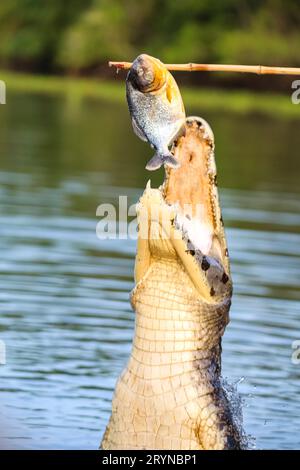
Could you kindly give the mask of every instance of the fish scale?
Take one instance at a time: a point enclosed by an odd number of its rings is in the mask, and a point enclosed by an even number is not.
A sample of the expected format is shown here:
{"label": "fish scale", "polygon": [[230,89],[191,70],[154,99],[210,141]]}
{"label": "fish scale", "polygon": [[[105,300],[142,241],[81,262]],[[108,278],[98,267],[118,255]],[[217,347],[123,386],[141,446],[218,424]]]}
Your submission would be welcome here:
{"label": "fish scale", "polygon": [[[150,142],[149,143],[156,151],[155,155],[147,165],[146,169],[153,170],[158,168],[163,164],[167,164],[175,168],[178,164],[169,149],[175,138],[179,135],[183,128],[185,123],[185,115],[184,108],[180,93],[175,80],[162,63],[156,59],[142,53],[133,63],[126,80],[126,95],[134,131],[140,139]],[[137,71],[142,69],[145,73],[151,69],[154,84],[162,74],[161,84],[153,90],[150,82],[146,89],[143,88],[145,79]]]}

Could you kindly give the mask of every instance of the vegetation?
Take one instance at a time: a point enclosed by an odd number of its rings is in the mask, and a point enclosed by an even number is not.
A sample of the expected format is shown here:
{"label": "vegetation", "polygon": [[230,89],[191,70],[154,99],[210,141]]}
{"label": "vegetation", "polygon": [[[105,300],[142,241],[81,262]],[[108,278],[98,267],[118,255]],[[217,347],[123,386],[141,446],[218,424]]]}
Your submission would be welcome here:
{"label": "vegetation", "polygon": [[110,58],[117,59],[131,59],[143,50],[158,56],[165,62],[178,61],[257,63],[263,63],[267,65],[281,65],[300,66],[299,46],[300,42],[300,12],[298,0],[225,0],[221,1],[201,0],[64,0],[53,0],[45,2],[34,0],[0,0],[0,63],[3,67],[26,68],[44,73],[59,70],[70,72],[93,71]]}
{"label": "vegetation", "polygon": [[[290,96],[273,93],[265,93],[241,90],[229,90],[213,89],[202,87],[193,88],[182,86],[181,90],[188,114],[192,114],[193,110],[203,112],[207,111],[230,112],[238,114],[247,114],[252,113],[264,115],[268,115],[274,118],[287,119],[299,118],[299,106],[292,105]],[[33,93],[62,96],[69,100],[77,103],[81,100],[87,98],[98,99],[108,101],[112,103],[125,103],[125,98],[124,83],[120,84],[120,81],[111,82],[106,80],[97,80],[89,78],[79,78],[33,75],[23,74],[12,72],[0,71],[0,77],[4,80],[7,85],[8,96],[6,101],[9,101],[9,92]]]}

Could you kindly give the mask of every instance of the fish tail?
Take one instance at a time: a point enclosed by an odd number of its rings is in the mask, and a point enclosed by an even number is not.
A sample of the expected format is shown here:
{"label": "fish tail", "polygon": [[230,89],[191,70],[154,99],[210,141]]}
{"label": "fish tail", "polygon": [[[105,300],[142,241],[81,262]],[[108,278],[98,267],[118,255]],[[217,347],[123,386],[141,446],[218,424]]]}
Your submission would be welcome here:
{"label": "fish tail", "polygon": [[164,164],[169,167],[173,168],[177,168],[181,165],[179,163],[174,157],[171,153],[165,154],[161,154],[157,151],[155,154],[146,165],[146,169],[150,171],[153,171],[158,169]]}
{"label": "fish tail", "polygon": [[180,167],[180,163],[174,157],[171,153],[170,154],[164,155],[163,156],[163,163],[167,166],[171,168],[175,169]]}

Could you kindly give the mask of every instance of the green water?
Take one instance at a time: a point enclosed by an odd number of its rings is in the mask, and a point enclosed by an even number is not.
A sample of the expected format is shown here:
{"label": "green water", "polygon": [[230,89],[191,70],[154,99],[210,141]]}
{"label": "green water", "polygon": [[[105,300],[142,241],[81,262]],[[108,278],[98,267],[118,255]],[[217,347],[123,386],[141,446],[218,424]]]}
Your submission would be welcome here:
{"label": "green water", "polygon": [[[163,176],[162,170],[150,175],[143,169],[152,152],[149,147],[138,140],[132,132],[125,102],[110,103],[88,98],[80,100],[52,96],[10,93],[6,105],[0,107],[0,232],[1,248],[0,271],[0,340],[5,341],[7,365],[0,365],[0,416],[2,423],[0,434],[2,447],[27,448],[97,448],[109,416],[114,385],[130,351],[134,320],[127,294],[133,288],[134,240],[99,240],[96,236],[96,207],[103,202],[117,203],[119,195],[128,195],[130,204],[136,201],[150,176],[153,186],[159,185]],[[299,394],[300,364],[292,364],[292,342],[300,339],[299,317],[300,313],[300,151],[299,119],[274,119],[253,114],[244,116],[230,113],[205,112],[199,106],[187,108],[188,114],[197,114],[208,120],[215,133],[219,185],[232,265],[234,292],[231,319],[223,340],[223,375],[232,382],[242,379],[238,389],[243,398],[244,425],[246,432],[255,438],[257,448],[296,448],[300,446],[299,427],[300,411]]]}

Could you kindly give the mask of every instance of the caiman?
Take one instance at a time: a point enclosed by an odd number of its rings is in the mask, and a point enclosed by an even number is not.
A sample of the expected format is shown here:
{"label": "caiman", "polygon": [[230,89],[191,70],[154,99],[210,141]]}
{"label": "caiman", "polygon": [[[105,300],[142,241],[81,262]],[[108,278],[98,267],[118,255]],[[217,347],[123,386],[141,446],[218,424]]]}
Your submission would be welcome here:
{"label": "caiman", "polygon": [[157,449],[176,450],[241,449],[241,434],[235,422],[228,398],[222,386],[221,369],[221,339],[229,319],[232,290],[228,252],[218,196],[214,152],[214,136],[208,124],[202,118],[187,118],[185,135],[180,137],[173,145],[173,153],[181,166],[177,169],[166,169],[166,177],[162,187],[153,190],[148,184],[137,206],[137,212],[139,228],[135,269],[135,286],[131,294],[131,303],[136,314],[134,339],[130,358],[117,383],[112,404],[112,413],[101,444],[101,449]]}

